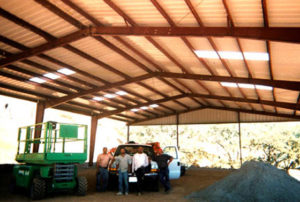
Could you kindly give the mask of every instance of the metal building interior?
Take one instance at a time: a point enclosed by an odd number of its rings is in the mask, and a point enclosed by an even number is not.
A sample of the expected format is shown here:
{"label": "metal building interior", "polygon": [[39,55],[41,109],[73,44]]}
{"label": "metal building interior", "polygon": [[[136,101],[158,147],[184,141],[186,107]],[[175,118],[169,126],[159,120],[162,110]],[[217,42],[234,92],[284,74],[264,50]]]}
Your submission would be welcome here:
{"label": "metal building interior", "polygon": [[134,1],[130,0],[51,0],[47,1],[41,0],[0,0],[0,94],[31,101],[37,102],[36,123],[42,122],[45,108],[54,108],[91,116],[90,163],[93,159],[97,126],[97,120],[106,117],[125,122],[129,125],[147,125],[242,122],[290,121],[300,119],[299,93],[300,87],[300,2],[296,0],[212,0],[208,1],[190,0],[175,1],[167,0]]}

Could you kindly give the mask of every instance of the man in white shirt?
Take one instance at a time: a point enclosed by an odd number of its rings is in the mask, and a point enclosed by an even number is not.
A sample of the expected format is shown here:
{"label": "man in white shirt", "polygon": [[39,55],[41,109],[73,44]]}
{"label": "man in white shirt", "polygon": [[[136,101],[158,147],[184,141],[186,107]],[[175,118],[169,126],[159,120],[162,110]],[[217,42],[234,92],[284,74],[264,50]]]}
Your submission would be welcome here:
{"label": "man in white shirt", "polygon": [[143,183],[143,181],[145,173],[145,167],[147,167],[149,163],[148,156],[144,153],[143,152],[143,148],[141,147],[138,148],[138,153],[134,154],[132,162],[132,172],[134,172],[136,174],[137,178],[137,189],[138,195],[141,195]]}

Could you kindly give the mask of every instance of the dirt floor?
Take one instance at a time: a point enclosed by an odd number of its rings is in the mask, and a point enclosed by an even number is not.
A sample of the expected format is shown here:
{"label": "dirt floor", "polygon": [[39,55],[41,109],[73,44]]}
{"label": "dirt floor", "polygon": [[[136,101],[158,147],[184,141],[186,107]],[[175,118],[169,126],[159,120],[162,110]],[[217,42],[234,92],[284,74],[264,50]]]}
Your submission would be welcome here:
{"label": "dirt floor", "polygon": [[[213,169],[199,168],[192,168],[188,169],[185,175],[179,179],[171,181],[172,191],[168,194],[164,194],[162,187],[159,192],[144,192],[142,196],[137,196],[136,193],[131,193],[127,196],[116,196],[116,192],[110,191],[104,193],[100,193],[96,192],[95,187],[96,177],[95,179],[96,169],[94,168],[80,168],[79,174],[87,177],[89,184],[89,188],[87,196],[81,197],[75,196],[71,194],[65,194],[59,193],[51,195],[44,199],[43,201],[63,201],[67,202],[80,201],[89,201],[89,202],[102,200],[100,201],[187,201],[183,197],[194,191],[202,189],[225,177],[233,171],[229,170]],[[25,192],[13,195],[8,192],[9,186],[9,175],[5,172],[0,172],[0,201],[30,201]]]}

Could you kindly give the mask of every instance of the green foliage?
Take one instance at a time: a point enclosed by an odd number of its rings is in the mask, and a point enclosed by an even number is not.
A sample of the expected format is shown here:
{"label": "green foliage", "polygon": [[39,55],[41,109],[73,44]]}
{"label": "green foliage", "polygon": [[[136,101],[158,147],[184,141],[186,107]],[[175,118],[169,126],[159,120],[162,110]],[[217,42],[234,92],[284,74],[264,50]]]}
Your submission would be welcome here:
{"label": "green foliage", "polygon": [[246,155],[245,156],[245,160],[253,159],[262,161],[267,162],[279,168],[286,169],[294,168],[299,166],[300,152],[300,136],[299,138],[300,125],[296,123],[267,123],[265,124],[254,124],[259,127],[254,128],[250,127],[244,127],[243,143],[243,151]]}
{"label": "green foliage", "polygon": [[[208,125],[183,125],[179,126],[179,141],[181,161],[186,164],[204,167],[233,168],[240,168],[240,162],[239,137],[237,124],[212,124]],[[288,169],[298,167],[300,156],[300,124],[296,122],[289,122],[285,123],[253,123],[241,124],[241,128],[242,132],[241,137],[243,162],[250,160],[258,160],[267,162],[280,168]],[[130,128],[130,139],[139,143],[154,142],[160,142],[161,146],[176,145],[176,126],[136,126]]]}

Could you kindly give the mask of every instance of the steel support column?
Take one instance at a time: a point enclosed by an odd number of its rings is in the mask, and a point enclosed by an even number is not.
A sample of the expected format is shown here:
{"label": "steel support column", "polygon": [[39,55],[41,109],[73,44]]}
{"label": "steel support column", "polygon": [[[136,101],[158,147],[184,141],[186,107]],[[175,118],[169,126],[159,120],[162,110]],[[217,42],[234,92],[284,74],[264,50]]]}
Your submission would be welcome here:
{"label": "steel support column", "polygon": [[[39,101],[37,102],[36,115],[35,120],[35,124],[41,123],[43,122],[45,107],[45,102],[41,101]],[[34,138],[40,138],[41,136],[42,125],[39,125],[35,127],[34,134]],[[35,143],[33,146],[33,151],[34,153],[38,153],[39,147],[39,143]]]}
{"label": "steel support column", "polygon": [[239,136],[239,143],[240,157],[240,164],[242,167],[242,148],[241,133],[241,125],[240,116],[240,112],[237,112],[238,118],[238,122]]}
{"label": "steel support column", "polygon": [[92,116],[91,119],[91,125],[90,142],[90,147],[89,162],[89,166],[92,166],[93,164],[94,151],[95,145],[96,135],[98,122],[98,118],[96,116]]}
{"label": "steel support column", "polygon": [[177,113],[176,116],[176,139],[177,147],[179,150],[179,113]]}
{"label": "steel support column", "polygon": [[130,125],[127,125],[127,142],[129,142],[130,138]]}

